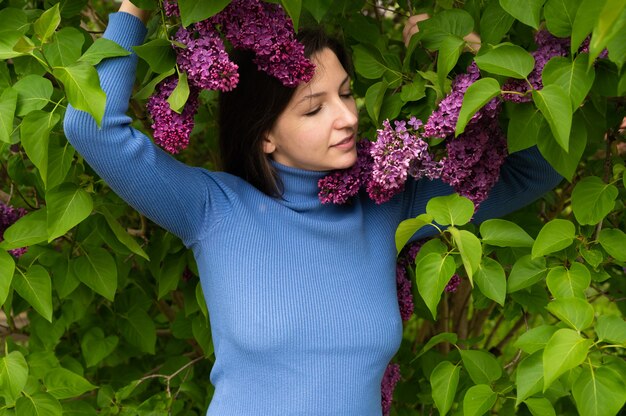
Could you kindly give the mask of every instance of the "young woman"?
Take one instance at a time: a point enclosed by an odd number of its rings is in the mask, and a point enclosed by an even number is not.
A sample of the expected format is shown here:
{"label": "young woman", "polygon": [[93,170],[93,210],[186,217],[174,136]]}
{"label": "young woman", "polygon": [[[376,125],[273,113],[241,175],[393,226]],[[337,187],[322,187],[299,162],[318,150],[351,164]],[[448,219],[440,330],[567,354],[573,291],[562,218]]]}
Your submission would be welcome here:
{"label": "young woman", "polygon": [[[362,196],[345,205],[320,204],[317,181],[332,170],[350,167],[356,160],[357,110],[351,92],[346,55],[337,43],[318,37],[302,38],[308,56],[317,67],[312,81],[290,89],[249,65],[240,66],[240,84],[232,93],[224,94],[221,101],[221,142],[225,172],[211,172],[182,164],[155,146],[148,137],[131,127],[127,112],[137,61],[136,55],[106,60],[97,67],[107,97],[106,114],[99,129],[89,114],[69,108],[65,120],[65,131],[72,144],[111,187],[131,205],[177,236],[194,252],[209,313],[216,360],[209,378],[216,388],[207,415],[329,415],[379,416],[381,412],[381,380],[386,366],[400,345],[402,329],[396,294],[394,230],[402,220],[422,213],[429,198],[453,192],[449,186],[439,181],[409,181],[406,191],[381,206]],[[500,180],[475,216],[477,222],[507,213],[541,196],[561,179],[534,149],[510,156],[503,167]],[[112,14],[105,35],[129,50],[144,40],[146,15],[125,0],[119,13]]]}

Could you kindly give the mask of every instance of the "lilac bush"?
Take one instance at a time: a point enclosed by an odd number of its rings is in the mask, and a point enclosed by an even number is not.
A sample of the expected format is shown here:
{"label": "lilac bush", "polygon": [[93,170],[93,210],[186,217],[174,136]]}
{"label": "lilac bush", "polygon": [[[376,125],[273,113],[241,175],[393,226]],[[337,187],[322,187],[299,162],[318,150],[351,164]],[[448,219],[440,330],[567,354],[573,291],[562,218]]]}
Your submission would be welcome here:
{"label": "lilac bush", "polygon": [[[4,241],[4,233],[8,227],[9,227],[22,217],[28,213],[24,208],[16,208],[10,205],[0,202],[0,241]],[[23,247],[7,251],[12,255],[17,258],[25,254],[28,249],[27,247]]]}

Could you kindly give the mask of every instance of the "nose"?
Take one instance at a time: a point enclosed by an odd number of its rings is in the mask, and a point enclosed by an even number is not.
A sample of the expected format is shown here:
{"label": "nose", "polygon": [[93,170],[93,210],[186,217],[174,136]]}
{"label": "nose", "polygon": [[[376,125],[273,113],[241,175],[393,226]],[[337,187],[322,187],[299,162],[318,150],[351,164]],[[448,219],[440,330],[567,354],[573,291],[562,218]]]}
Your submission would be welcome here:
{"label": "nose", "polygon": [[336,107],[336,113],[334,123],[334,127],[339,130],[349,128],[355,130],[358,123],[358,117],[356,108],[356,104],[353,98],[349,99],[342,99],[342,97],[338,97],[338,104]]}

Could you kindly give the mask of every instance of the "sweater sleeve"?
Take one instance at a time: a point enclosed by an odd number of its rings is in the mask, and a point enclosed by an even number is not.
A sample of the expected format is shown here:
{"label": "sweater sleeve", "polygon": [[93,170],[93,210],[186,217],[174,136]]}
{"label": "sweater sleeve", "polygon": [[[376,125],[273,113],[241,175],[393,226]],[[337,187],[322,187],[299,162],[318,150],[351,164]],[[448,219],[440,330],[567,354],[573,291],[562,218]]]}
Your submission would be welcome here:
{"label": "sweater sleeve", "polygon": [[[508,156],[501,168],[498,181],[490,191],[488,197],[481,204],[474,216],[473,222],[480,223],[488,219],[500,217],[528,205],[559,184],[562,178],[549,164],[542,156],[536,146],[528,149],[514,153]],[[453,188],[439,180],[430,181],[426,179],[411,182],[407,190],[407,217],[411,218],[425,212],[426,205],[429,199],[436,196],[446,195],[454,192]],[[412,240],[417,240],[433,234],[431,227],[425,227],[413,236]]]}
{"label": "sweater sleeve", "polygon": [[[216,185],[212,174],[203,169],[186,166],[155,146],[147,136],[130,126],[131,118],[126,115],[135,78],[137,56],[133,53],[128,56],[104,60],[97,67],[101,85],[106,94],[106,104],[104,117],[99,129],[91,115],[69,106],[64,119],[64,130],[69,141],[91,166],[109,185],[112,189],[133,207],[166,229],[179,236],[188,247],[204,228],[207,218],[224,211],[227,207],[224,202],[225,198],[214,197]],[[139,19],[127,13],[112,13],[104,36],[132,52],[132,46],[142,44],[147,29]]]}

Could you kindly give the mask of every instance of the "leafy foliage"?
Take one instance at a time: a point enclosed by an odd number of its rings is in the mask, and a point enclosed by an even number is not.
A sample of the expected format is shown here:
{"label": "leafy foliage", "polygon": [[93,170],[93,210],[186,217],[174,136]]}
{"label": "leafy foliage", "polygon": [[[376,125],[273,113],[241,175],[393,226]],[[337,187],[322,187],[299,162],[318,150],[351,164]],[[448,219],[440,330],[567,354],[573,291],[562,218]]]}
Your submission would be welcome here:
{"label": "leafy foliage", "polygon": [[[403,374],[394,394],[392,415],[438,414],[555,414],[616,415],[626,402],[626,321],[626,289],[625,140],[620,125],[625,114],[626,56],[622,41],[626,26],[626,8],[621,0],[490,0],[405,2],[348,0],[282,0],[281,4],[297,26],[319,25],[342,38],[352,51],[355,69],[353,88],[360,104],[362,136],[372,139],[384,119],[427,118],[451,89],[451,80],[475,61],[482,75],[466,92],[455,133],[461,135],[476,112],[488,102],[514,93],[525,99],[506,103],[499,121],[507,135],[510,153],[535,146],[566,181],[543,199],[505,218],[472,224],[473,202],[457,195],[432,199],[425,213],[399,225],[395,244],[399,252],[418,228],[436,229],[435,239],[423,246],[408,271],[414,283],[415,314],[405,325],[404,343],[395,359]],[[101,37],[110,1],[0,1],[0,202],[30,211],[2,230],[0,248],[0,327],[4,343],[0,359],[0,414],[170,414],[177,415],[204,414],[213,391],[208,378],[214,358],[207,313],[193,258],[178,239],[154,226],[115,196],[65,140],[61,120],[68,103],[102,120],[105,98],[93,65],[128,52]],[[139,56],[138,91],[129,106],[135,127],[149,132],[144,103],[160,81],[176,73],[171,39],[181,23],[154,13],[147,43],[135,49]],[[203,92],[189,147],[179,155],[182,161],[211,168],[217,159],[215,93]],[[555,36],[569,39],[570,56],[556,56],[544,64],[539,87],[529,81],[535,64],[534,30],[544,27]],[[216,14],[231,2],[179,0],[182,23],[188,25]],[[431,14],[406,48],[401,37],[405,17],[422,11]],[[482,36],[483,44],[476,57],[466,50],[463,38],[473,30]],[[530,86],[522,92],[501,91],[510,77]],[[179,93],[168,102],[180,110],[188,94]],[[139,0],[134,2],[145,9],[159,9],[157,0]],[[463,279],[455,293],[445,288],[455,274]]]}

